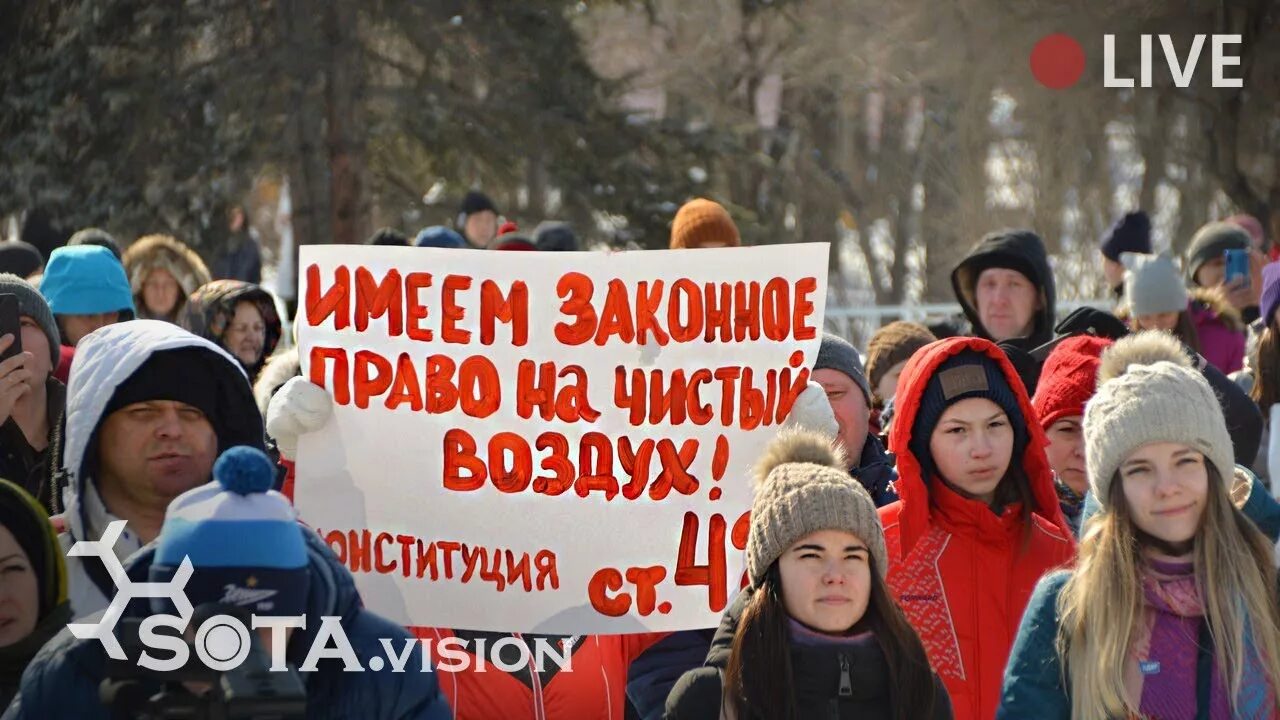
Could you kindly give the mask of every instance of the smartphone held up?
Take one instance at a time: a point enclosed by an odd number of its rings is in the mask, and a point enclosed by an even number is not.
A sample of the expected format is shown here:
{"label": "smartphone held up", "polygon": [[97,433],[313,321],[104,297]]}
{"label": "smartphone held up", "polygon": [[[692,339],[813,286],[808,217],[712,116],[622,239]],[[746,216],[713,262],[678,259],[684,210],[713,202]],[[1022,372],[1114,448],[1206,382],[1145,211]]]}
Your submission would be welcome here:
{"label": "smartphone held up", "polygon": [[1225,283],[1231,285],[1239,279],[1244,288],[1249,288],[1251,284],[1250,252],[1245,249],[1227,249],[1225,253]]}
{"label": "smartphone held up", "polygon": [[17,296],[13,294],[0,294],[0,337],[9,334],[13,336],[13,341],[11,345],[0,352],[0,363],[23,352],[21,337],[21,323]]}

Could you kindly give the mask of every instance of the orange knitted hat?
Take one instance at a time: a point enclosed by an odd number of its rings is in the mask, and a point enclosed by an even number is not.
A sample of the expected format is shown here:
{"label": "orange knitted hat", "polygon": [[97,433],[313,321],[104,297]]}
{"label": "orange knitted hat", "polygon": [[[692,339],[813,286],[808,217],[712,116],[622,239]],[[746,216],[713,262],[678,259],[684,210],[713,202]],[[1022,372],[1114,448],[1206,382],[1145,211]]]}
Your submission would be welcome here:
{"label": "orange knitted hat", "polygon": [[724,207],[714,201],[700,198],[690,201],[680,208],[673,221],[670,242],[670,249],[689,248],[701,248],[709,246],[734,247],[740,246],[741,242],[738,230],[734,222]]}

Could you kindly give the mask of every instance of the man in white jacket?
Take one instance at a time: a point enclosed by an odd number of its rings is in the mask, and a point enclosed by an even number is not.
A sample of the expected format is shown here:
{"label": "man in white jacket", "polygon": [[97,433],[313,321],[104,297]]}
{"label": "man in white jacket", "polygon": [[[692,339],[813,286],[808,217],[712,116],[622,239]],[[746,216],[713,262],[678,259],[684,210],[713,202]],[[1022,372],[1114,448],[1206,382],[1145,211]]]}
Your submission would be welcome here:
{"label": "man in white jacket", "polygon": [[[98,540],[110,522],[123,518],[128,525],[113,550],[121,562],[158,535],[170,500],[210,480],[214,460],[224,450],[237,444],[263,448],[263,425],[247,378],[239,363],[223,349],[172,324],[148,319],[107,326],[85,337],[78,346],[68,383],[65,440],[59,463],[66,486],[63,491],[65,531],[59,537],[65,551],[79,540]],[[105,566],[98,557],[67,556],[69,589],[74,619],[83,618],[105,609],[116,590]]]}

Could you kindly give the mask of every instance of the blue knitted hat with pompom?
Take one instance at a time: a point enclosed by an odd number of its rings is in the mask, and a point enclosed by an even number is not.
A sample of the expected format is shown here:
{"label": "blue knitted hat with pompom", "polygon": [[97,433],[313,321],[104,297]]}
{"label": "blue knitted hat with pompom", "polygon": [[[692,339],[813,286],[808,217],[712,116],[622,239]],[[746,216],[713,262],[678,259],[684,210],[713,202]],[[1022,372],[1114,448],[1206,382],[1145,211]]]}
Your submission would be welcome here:
{"label": "blue knitted hat with pompom", "polygon": [[262,451],[246,446],[236,446],[223,453],[213,467],[214,481],[176,497],[167,509],[150,574],[152,581],[168,581],[186,556],[196,570],[185,588],[191,604],[222,603],[240,606],[263,616],[301,615],[305,612],[309,579],[307,547],[293,507],[283,495],[273,490],[274,466]]}

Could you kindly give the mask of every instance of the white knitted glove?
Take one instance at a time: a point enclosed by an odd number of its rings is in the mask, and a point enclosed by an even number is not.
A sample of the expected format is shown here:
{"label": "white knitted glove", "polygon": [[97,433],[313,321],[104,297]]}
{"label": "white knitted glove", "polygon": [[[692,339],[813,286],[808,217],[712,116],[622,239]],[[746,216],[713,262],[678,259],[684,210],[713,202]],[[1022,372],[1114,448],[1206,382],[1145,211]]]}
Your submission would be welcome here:
{"label": "white knitted glove", "polygon": [[824,389],[818,382],[810,381],[797,398],[783,426],[800,427],[821,433],[831,438],[838,436],[839,427]]}
{"label": "white knitted glove", "polygon": [[274,438],[283,456],[291,460],[296,460],[298,440],[301,435],[319,430],[327,421],[332,413],[333,400],[325,389],[312,383],[306,377],[296,376],[287,381],[270,400],[266,418],[266,430],[268,435]]}

